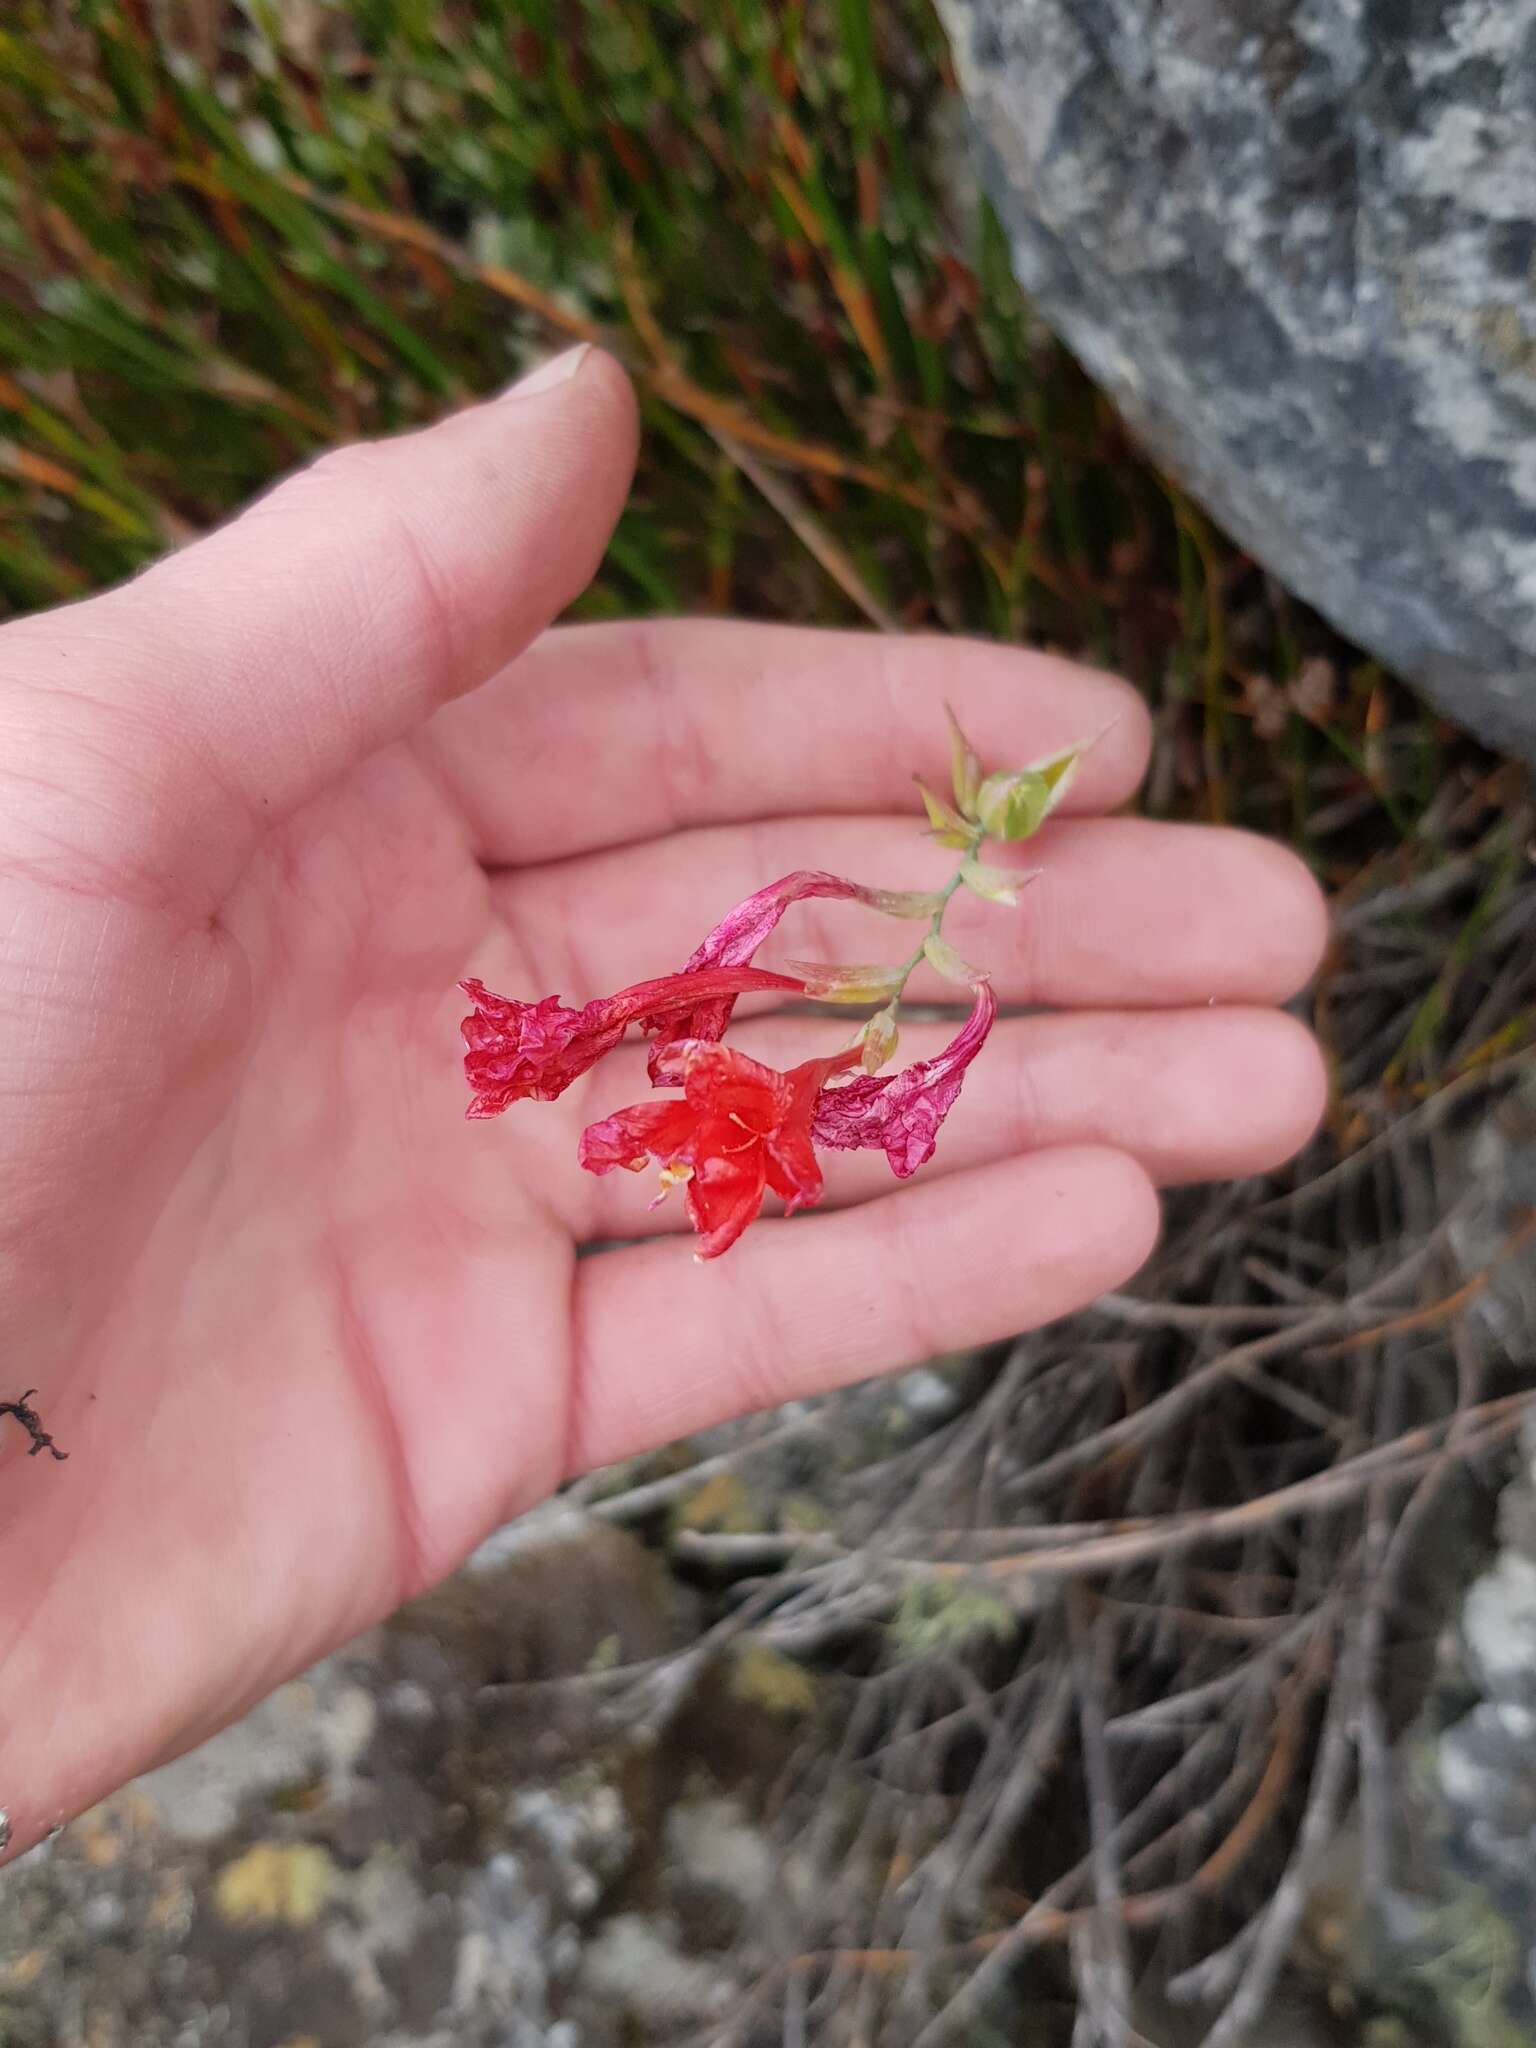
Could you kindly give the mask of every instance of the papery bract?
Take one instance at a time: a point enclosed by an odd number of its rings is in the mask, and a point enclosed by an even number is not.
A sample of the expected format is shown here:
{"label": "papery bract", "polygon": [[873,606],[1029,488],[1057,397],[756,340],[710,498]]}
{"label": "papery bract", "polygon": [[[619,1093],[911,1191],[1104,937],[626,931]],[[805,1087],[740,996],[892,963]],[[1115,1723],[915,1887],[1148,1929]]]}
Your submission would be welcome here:
{"label": "papery bract", "polygon": [[829,963],[797,961],[785,962],[786,969],[803,982],[807,997],[816,1001],[848,1004],[885,1003],[898,996],[905,983],[907,972],[905,964],[886,965],[871,963],[842,966]]}
{"label": "papery bract", "polygon": [[998,904],[1015,907],[1019,904],[1019,890],[1037,877],[1043,871],[1003,869],[971,858],[961,864],[960,881],[977,896]]}
{"label": "papery bract", "polygon": [[930,933],[924,938],[922,951],[930,966],[946,980],[974,988],[987,978],[967,962],[949,942],[936,933]]}
{"label": "papery bract", "polygon": [[959,725],[952,707],[945,706],[950,739],[952,787],[956,806],[963,817],[974,821],[977,796],[983,777],[980,759]]}
{"label": "papery bract", "polygon": [[758,990],[803,993],[803,983],[787,976],[738,965],[647,981],[573,1010],[552,995],[531,1003],[497,995],[476,978],[459,983],[475,1007],[460,1025],[467,1050],[463,1064],[473,1097],[466,1114],[473,1119],[495,1117],[519,1099],[553,1100],[620,1042],[627,1027],[643,1019],[660,1021],[698,1006],[702,991],[711,1002],[732,1002],[737,994]]}
{"label": "papery bract", "polygon": [[684,1092],[682,1099],[636,1104],[588,1127],[581,1136],[578,1156],[583,1167],[599,1176],[619,1167],[640,1171],[648,1158],[662,1162],[663,1192],[684,1183],[689,1217],[700,1236],[699,1257],[712,1259],[730,1247],[759,1213],[767,1188],[784,1197],[788,1214],[819,1201],[824,1183],[812,1144],[812,1126],[818,1095],[830,1075],[859,1061],[858,1048],[782,1071],[766,1067],[725,1045],[694,1040],[672,1047]]}
{"label": "papery bract", "polygon": [[974,828],[954,810],[940,799],[918,778],[916,785],[929,820],[928,836],[937,844],[954,848],[970,848],[975,837]]}
{"label": "papery bract", "polygon": [[976,987],[974,1009],[959,1033],[938,1055],[914,1063],[890,1076],[864,1075],[823,1090],[817,1102],[811,1128],[815,1144],[830,1149],[883,1149],[896,1176],[908,1178],[932,1156],[940,1125],[958,1097],[967,1068],[981,1048],[995,1020],[997,1005],[990,983],[981,980]]}

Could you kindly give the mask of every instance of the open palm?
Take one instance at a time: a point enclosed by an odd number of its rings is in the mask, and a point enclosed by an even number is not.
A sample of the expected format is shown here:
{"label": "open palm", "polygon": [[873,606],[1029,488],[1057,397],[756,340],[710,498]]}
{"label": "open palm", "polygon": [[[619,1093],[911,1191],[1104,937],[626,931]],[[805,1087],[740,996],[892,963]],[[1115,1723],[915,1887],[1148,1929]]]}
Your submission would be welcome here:
{"label": "open palm", "polygon": [[[697,622],[540,630],[592,573],[629,482],[635,423],[623,375],[592,352],[555,377],[411,438],[328,458],[219,533],[122,590],[0,635],[0,1399],[30,1387],[70,1462],[25,1461],[21,1434],[0,1450],[0,1798],[20,1847],[147,1763],[201,1738],[293,1671],[449,1571],[487,1531],[579,1470],[743,1411],[1063,1314],[1134,1271],[1156,1231],[1154,1183],[1258,1170],[1303,1142],[1321,1108],[1321,1066],[1306,1034],[1272,1009],[1310,974],[1322,940],[1322,906],[1299,864],[1260,841],[1100,815],[1128,798],[1143,768],[1147,722],[1136,698],[1110,679],[1000,648]],[[946,696],[989,761],[1006,767],[1115,723],[1030,859],[1046,871],[1017,912],[976,903],[954,920],[955,941],[991,964],[1002,1000],[1048,1010],[999,1025],[924,1175],[899,1192],[879,1155],[834,1156],[820,1213],[762,1224],[710,1268],[628,1176],[591,1180],[574,1163],[580,1124],[646,1093],[641,1049],[621,1049],[555,1105],[523,1104],[497,1124],[465,1123],[455,980],[578,1001],[675,968],[730,903],[791,867],[822,866],[884,886],[929,886],[948,870],[911,821],[910,772],[939,773]],[[841,907],[805,906],[788,950],[805,957],[888,958],[906,939]],[[732,1036],[779,1065],[831,1048],[847,1029],[813,1017],[757,1015]],[[649,1234],[650,1241],[577,1262],[582,1244]]]}

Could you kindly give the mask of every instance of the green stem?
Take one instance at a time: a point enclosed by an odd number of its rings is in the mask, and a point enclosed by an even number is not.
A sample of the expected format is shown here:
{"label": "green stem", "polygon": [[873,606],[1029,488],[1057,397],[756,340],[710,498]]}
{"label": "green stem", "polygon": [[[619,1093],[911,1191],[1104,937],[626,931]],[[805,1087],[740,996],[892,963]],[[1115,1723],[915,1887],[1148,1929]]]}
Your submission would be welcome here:
{"label": "green stem", "polygon": [[975,859],[986,837],[984,829],[978,824],[966,848],[960,865],[944,887],[938,893],[938,903],[923,937],[907,960],[901,964],[901,982],[887,1004],[894,1021],[908,980],[915,969],[924,960],[926,941],[931,937],[940,937],[943,922],[949,903],[962,884],[965,865]]}

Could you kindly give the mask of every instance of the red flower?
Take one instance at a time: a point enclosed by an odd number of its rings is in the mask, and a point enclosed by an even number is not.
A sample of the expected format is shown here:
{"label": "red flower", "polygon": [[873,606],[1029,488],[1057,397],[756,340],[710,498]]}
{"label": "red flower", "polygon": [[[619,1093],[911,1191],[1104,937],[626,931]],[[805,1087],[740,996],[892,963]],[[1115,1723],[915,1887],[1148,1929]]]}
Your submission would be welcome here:
{"label": "red flower", "polygon": [[461,1027],[467,1050],[463,1064],[473,1097],[466,1114],[472,1119],[496,1116],[518,1099],[553,1100],[620,1042],[628,1025],[642,1020],[661,1025],[699,1005],[701,996],[710,1003],[731,1002],[741,992],[768,990],[804,993],[802,981],[737,964],[644,982],[576,1009],[567,1008],[554,995],[529,1003],[496,995],[474,978],[459,983],[475,1007]]}
{"label": "red flower", "polygon": [[620,1166],[639,1172],[648,1157],[663,1162],[662,1195],[683,1182],[690,1220],[700,1235],[699,1257],[712,1258],[727,1250],[759,1213],[767,1188],[785,1198],[787,1214],[818,1202],[824,1185],[812,1142],[812,1120],[820,1090],[829,1075],[859,1061],[858,1048],[782,1072],[766,1067],[725,1045],[696,1041],[670,1047],[684,1090],[683,1099],[636,1104],[586,1128],[578,1153],[582,1167],[601,1176]]}
{"label": "red flower", "polygon": [[862,1075],[823,1093],[816,1104],[813,1122],[814,1142],[828,1149],[883,1149],[896,1176],[909,1177],[932,1156],[939,1127],[959,1094],[967,1067],[982,1047],[995,1019],[998,1003],[988,981],[976,985],[974,1009],[962,1029],[944,1050],[930,1059],[918,1061],[890,1076]]}

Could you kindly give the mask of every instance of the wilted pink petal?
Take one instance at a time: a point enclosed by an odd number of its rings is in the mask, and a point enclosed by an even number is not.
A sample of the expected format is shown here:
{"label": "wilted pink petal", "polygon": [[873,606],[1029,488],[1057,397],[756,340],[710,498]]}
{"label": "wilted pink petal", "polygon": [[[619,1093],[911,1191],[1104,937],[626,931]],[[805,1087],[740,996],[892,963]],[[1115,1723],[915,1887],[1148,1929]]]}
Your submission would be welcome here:
{"label": "wilted pink petal", "polygon": [[[862,885],[824,871],[798,870],[767,886],[734,907],[695,950],[682,971],[695,974],[710,966],[747,963],[793,904],[811,898],[853,900],[896,918],[930,917],[939,906],[940,898],[923,892],[885,890]],[[679,1071],[672,1050],[674,1040],[718,1041],[726,1030],[734,1004],[734,996],[702,1003],[685,1013],[643,1020],[661,1034],[649,1061],[653,1085],[678,1085]]]}
{"label": "wilted pink petal", "polygon": [[[842,880],[842,874],[823,874],[819,868],[798,868],[726,912],[711,934],[690,952],[681,968],[685,975],[695,975],[707,967],[744,967],[790,906],[808,897],[857,897],[859,884]],[[668,1017],[668,1033],[675,1038],[720,1038],[731,1015],[731,998],[720,1004],[701,1004],[693,1015]],[[712,1023],[713,1031],[697,1028],[700,1017]]]}
{"label": "wilted pink petal", "polygon": [[663,1021],[698,1004],[702,988],[711,1002],[731,1001],[740,993],[762,990],[803,993],[803,984],[792,977],[732,964],[648,981],[573,1010],[552,995],[531,1003],[496,995],[475,978],[459,983],[475,1008],[460,1026],[467,1049],[463,1066],[473,1095],[466,1115],[475,1120],[498,1115],[518,1099],[553,1100],[620,1042],[627,1027],[643,1018]]}
{"label": "wilted pink petal", "polygon": [[884,1149],[894,1173],[903,1179],[914,1173],[933,1154],[940,1125],[958,1097],[966,1070],[984,1042],[996,1017],[996,998],[988,981],[977,983],[972,1013],[953,1041],[933,1058],[918,1061],[890,1076],[862,1075],[840,1085],[823,1088],[812,1121],[813,1142],[828,1149]]}
{"label": "wilted pink petal", "polygon": [[707,936],[685,965],[685,971],[696,971],[707,966],[748,962],[793,903],[810,898],[854,899],[867,893],[850,880],[822,871],[798,870],[763,888],[733,908]]}

